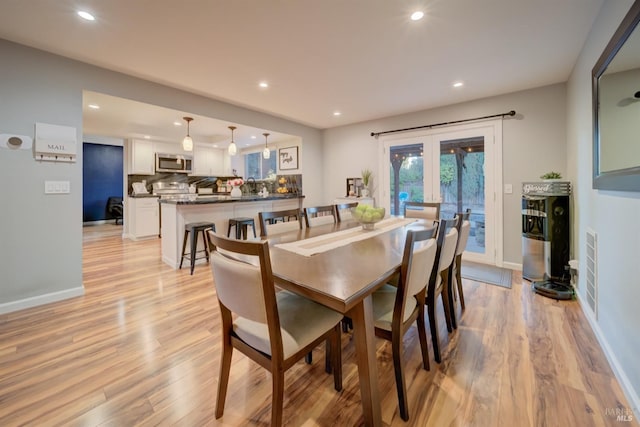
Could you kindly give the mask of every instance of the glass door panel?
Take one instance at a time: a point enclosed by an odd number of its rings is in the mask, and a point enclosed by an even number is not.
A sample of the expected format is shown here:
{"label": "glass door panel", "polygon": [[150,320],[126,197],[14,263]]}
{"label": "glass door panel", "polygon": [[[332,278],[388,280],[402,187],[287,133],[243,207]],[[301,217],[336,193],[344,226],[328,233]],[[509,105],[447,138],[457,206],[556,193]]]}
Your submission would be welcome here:
{"label": "glass door panel", "polygon": [[480,136],[476,138],[440,141],[440,193],[442,202],[441,207],[441,216],[445,218],[451,218],[458,212],[465,212],[467,208],[471,210],[470,220],[471,224],[470,236],[466,247],[467,251],[483,254],[485,253],[485,214],[484,137]]}
{"label": "glass door panel", "polygon": [[404,211],[404,203],[408,201],[422,201],[424,197],[424,173],[423,150],[423,143],[418,144],[402,145],[390,147],[389,154],[389,167],[390,187],[389,191],[390,203],[390,215],[403,215]]}

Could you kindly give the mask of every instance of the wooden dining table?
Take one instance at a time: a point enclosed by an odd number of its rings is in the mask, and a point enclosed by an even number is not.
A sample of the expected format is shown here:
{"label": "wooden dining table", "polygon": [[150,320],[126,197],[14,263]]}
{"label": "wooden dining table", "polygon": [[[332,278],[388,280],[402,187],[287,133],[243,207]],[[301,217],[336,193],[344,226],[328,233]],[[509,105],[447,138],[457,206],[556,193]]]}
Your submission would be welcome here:
{"label": "wooden dining table", "polygon": [[323,225],[268,237],[273,274],[278,286],[306,297],[346,315],[352,319],[364,421],[366,426],[382,426],[382,420],[378,382],[372,299],[372,293],[384,284],[400,270],[406,234],[409,228],[423,228],[432,226],[420,221],[406,225],[357,241],[309,256],[302,255],[279,247],[279,244],[296,241],[361,226],[355,222],[349,221],[335,224]]}

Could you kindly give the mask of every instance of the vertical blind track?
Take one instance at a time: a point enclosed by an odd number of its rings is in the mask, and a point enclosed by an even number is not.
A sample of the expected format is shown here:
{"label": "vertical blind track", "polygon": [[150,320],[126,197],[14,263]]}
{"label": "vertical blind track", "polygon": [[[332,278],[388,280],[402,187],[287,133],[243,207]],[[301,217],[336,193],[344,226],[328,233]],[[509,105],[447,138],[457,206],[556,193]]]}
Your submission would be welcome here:
{"label": "vertical blind track", "polygon": [[509,112],[479,117],[452,121],[433,124],[418,126],[407,128],[391,130],[379,132],[371,132],[370,136],[377,138],[381,135],[400,132],[415,130],[420,129],[431,128],[435,127],[466,122],[479,120],[500,117],[509,116],[513,116],[517,113],[513,110],[509,111]]}

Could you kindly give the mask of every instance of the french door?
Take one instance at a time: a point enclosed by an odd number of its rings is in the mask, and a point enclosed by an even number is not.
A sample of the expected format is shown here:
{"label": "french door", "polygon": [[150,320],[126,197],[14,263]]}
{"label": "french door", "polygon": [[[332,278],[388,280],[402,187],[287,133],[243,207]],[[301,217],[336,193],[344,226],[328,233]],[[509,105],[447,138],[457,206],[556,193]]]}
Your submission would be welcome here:
{"label": "french door", "polygon": [[502,265],[502,200],[501,196],[502,178],[502,120],[493,120],[410,133],[382,138],[380,158],[381,184],[381,203],[391,215],[404,215],[404,203],[409,201],[426,202],[441,202],[441,218],[452,218],[456,213],[471,210],[471,231],[464,258],[473,261],[494,265]]}

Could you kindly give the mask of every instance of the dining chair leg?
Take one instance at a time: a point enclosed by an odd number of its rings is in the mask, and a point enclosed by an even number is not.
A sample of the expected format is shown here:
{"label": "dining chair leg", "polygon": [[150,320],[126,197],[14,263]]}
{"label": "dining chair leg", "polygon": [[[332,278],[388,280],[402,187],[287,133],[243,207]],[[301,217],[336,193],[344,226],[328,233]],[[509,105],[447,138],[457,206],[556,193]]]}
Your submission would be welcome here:
{"label": "dining chair leg", "polygon": [[392,333],[392,354],[394,365],[395,379],[397,391],[399,408],[401,418],[405,421],[409,421],[409,414],[406,391],[406,387],[403,370],[402,343],[401,333]]}
{"label": "dining chair leg", "polygon": [[457,329],[457,323],[456,306],[454,298],[454,292],[453,281],[455,278],[452,265],[447,272],[447,282],[445,284],[447,291],[447,299],[449,314],[450,312],[451,325],[453,329]]}
{"label": "dining chair leg", "polygon": [[441,363],[441,358],[439,340],[437,321],[437,318],[435,310],[435,298],[431,297],[427,297],[427,308],[430,326],[432,341],[433,348],[434,352],[434,358],[437,363]]}
{"label": "dining chair leg", "polygon": [[428,347],[426,335],[426,329],[424,315],[424,306],[422,306],[419,313],[417,320],[418,333],[419,337],[420,344],[423,363],[423,368],[426,370],[430,370],[430,365],[428,351]]}
{"label": "dining chair leg", "polygon": [[449,288],[448,279],[449,281],[448,269],[441,271],[442,287],[442,291],[441,296],[447,329],[450,334],[453,331],[451,315],[449,308],[450,307],[449,300]]}
{"label": "dining chair leg", "polygon": [[456,257],[456,279],[459,298],[460,301],[461,311],[465,311],[465,303],[462,285],[461,270],[461,261],[462,255],[460,255]]}
{"label": "dining chair leg", "polygon": [[284,372],[281,367],[274,366],[272,373],[272,409],[271,426],[281,426],[283,418],[284,383]]}
{"label": "dining chair leg", "polygon": [[222,354],[220,362],[220,370],[219,375],[217,399],[215,413],[215,417],[219,418],[223,415],[230,372],[231,363],[233,348],[231,345],[229,334],[225,334]]}

